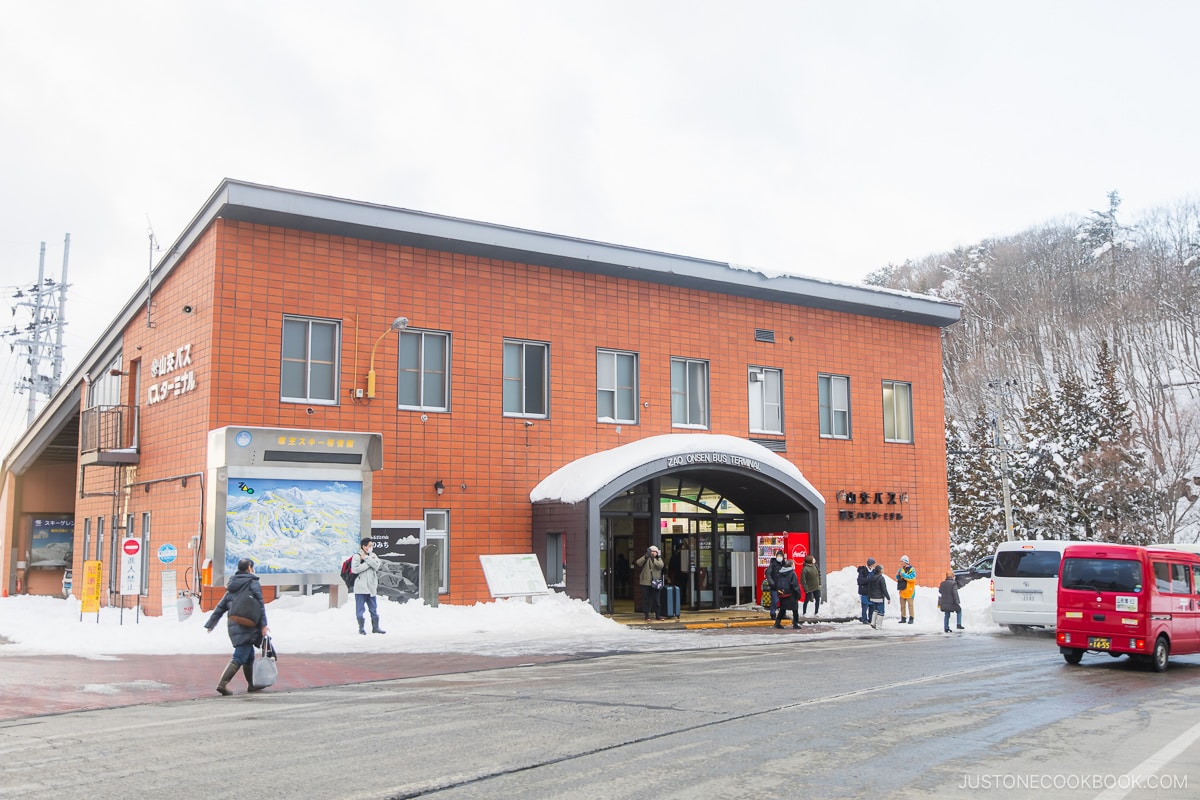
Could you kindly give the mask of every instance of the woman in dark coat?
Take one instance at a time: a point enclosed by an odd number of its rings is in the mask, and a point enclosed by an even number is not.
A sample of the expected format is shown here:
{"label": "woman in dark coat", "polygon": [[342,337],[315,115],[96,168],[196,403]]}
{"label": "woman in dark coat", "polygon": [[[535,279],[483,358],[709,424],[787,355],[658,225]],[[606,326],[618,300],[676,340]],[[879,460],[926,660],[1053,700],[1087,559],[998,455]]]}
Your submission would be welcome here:
{"label": "woman in dark coat", "polygon": [[226,592],[204,625],[210,634],[221,617],[228,612],[228,635],[234,647],[232,659],[226,667],[216,688],[221,695],[229,695],[228,683],[240,667],[247,682],[249,692],[256,692],[262,688],[253,685],[253,665],[255,648],[269,632],[265,610],[265,604],[258,576],[253,574],[253,560],[244,557],[238,563],[238,570],[230,579],[226,587]]}
{"label": "woman in dark coat", "polygon": [[958,630],[963,630],[962,619],[962,611],[956,578],[954,571],[949,571],[946,578],[939,586],[939,596],[938,605],[944,614],[944,632],[950,632],[949,622],[951,611],[956,613],[956,626]]}
{"label": "woman in dark coat", "polygon": [[799,618],[798,603],[801,589],[794,562],[790,560],[785,560],[776,578],[776,589],[779,599],[779,607],[774,626],[781,629],[784,616],[789,609],[792,613],[792,628],[799,628]]}

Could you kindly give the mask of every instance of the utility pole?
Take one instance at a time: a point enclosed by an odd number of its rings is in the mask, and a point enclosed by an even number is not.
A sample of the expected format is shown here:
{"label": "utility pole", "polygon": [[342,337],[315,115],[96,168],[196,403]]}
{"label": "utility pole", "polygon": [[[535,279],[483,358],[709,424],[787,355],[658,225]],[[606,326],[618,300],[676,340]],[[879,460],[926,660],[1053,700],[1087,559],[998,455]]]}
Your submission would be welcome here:
{"label": "utility pole", "polygon": [[1009,393],[1017,387],[1019,382],[1015,380],[997,380],[988,382],[988,388],[1000,397],[999,409],[996,416],[993,420],[993,425],[995,432],[995,443],[1000,452],[1002,497],[1005,521],[1006,540],[1011,541],[1015,540],[1011,498],[1011,488],[1010,473],[1008,461],[1008,446],[1004,433],[1004,419],[1007,409],[1007,398]]}
{"label": "utility pole", "polygon": [[[31,320],[24,328],[13,327],[1,333],[11,339],[10,348],[23,347],[27,353],[26,361],[29,368],[29,377],[20,379],[15,387],[18,392],[27,391],[29,395],[27,410],[27,426],[31,426],[37,412],[39,394],[49,399],[61,384],[63,361],[63,329],[65,325],[65,311],[70,234],[65,237],[61,280],[56,284],[53,279],[45,277],[46,243],[41,242],[37,283],[31,287],[18,289],[14,297],[18,302],[12,309],[14,316],[18,307],[30,308]],[[49,361],[52,368],[51,376],[42,375],[42,361]]]}

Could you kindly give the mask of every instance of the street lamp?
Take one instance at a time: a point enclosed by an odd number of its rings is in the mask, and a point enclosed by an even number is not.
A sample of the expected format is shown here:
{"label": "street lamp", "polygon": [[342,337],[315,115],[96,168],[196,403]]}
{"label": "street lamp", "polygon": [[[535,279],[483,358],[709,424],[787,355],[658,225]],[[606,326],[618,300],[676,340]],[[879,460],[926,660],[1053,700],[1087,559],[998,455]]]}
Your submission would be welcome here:
{"label": "street lamp", "polygon": [[378,346],[383,339],[392,331],[400,331],[408,327],[409,321],[406,317],[401,316],[394,319],[388,330],[379,336],[372,348],[371,355],[370,366],[367,378],[367,395],[368,399],[374,399],[376,394],[375,390],[376,380],[376,374],[374,364],[375,353]]}

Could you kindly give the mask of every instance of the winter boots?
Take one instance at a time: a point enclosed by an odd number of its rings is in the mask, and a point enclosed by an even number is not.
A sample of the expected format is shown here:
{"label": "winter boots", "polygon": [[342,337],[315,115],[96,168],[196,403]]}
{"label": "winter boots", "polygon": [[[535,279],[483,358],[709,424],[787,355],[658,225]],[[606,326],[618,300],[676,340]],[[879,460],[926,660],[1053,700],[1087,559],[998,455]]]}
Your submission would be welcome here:
{"label": "winter boots", "polygon": [[358,633],[362,635],[366,635],[365,626],[365,622],[361,617],[358,621]]}
{"label": "winter boots", "polygon": [[[387,632],[383,630],[379,627],[379,616],[371,616],[372,628],[372,633],[379,634],[383,634]],[[360,633],[362,632],[360,624]]]}
{"label": "winter boots", "polygon": [[240,665],[231,660],[222,674],[216,689],[221,695],[227,696],[232,693],[228,688],[228,684],[239,669]]}

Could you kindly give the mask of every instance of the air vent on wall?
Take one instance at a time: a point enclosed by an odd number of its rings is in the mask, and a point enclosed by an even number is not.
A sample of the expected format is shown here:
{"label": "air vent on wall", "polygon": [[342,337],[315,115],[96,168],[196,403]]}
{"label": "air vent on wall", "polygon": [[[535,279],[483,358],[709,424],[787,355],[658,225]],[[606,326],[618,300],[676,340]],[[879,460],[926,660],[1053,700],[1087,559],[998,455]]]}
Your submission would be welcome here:
{"label": "air vent on wall", "polygon": [[755,329],[755,340],[760,342],[775,343],[775,333],[773,330],[759,329]]}
{"label": "air vent on wall", "polygon": [[786,440],[774,439],[750,438],[751,442],[758,444],[774,452],[786,452]]}

